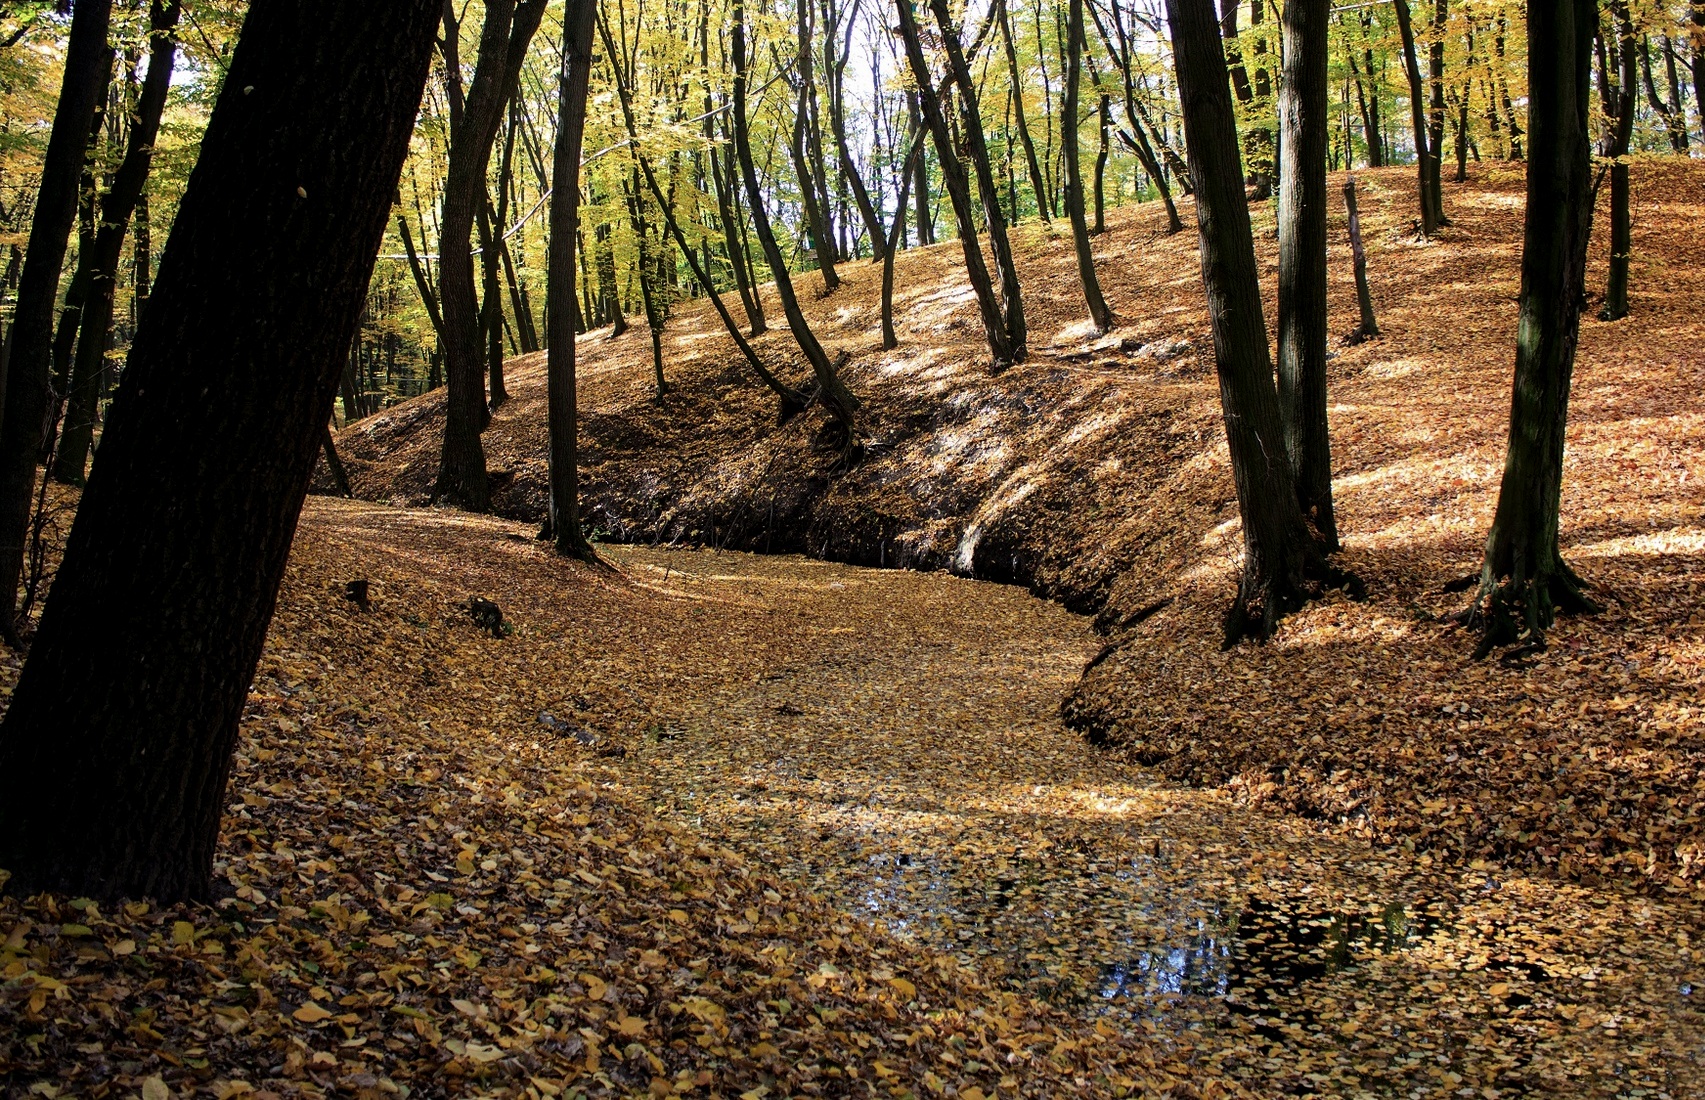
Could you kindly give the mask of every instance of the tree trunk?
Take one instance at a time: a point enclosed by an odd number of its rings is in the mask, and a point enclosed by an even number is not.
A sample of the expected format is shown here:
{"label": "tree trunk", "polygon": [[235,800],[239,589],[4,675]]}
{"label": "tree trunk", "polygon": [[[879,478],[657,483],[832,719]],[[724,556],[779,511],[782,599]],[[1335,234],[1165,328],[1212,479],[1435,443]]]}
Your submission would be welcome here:
{"label": "tree trunk", "polygon": [[1445,56],[1444,33],[1448,18],[1448,0],[1434,0],[1431,41],[1429,45],[1429,70],[1430,98],[1428,124],[1428,156],[1425,162],[1429,175],[1429,194],[1434,205],[1433,221],[1438,227],[1451,224],[1444,213],[1442,198],[1442,156],[1446,111],[1444,87]]}
{"label": "tree trunk", "polygon": [[1082,54],[1084,46],[1083,0],[1068,0],[1067,61],[1062,118],[1062,145],[1065,173],[1065,205],[1072,232],[1080,285],[1095,332],[1103,335],[1114,326],[1114,317],[1104,298],[1096,272],[1087,223],[1080,163],[1078,112]]}
{"label": "tree trunk", "polygon": [[1348,218],[1348,231],[1352,248],[1353,266],[1357,292],[1360,320],[1359,327],[1350,334],[1350,343],[1356,343],[1380,335],[1375,316],[1368,283],[1366,255],[1361,232],[1354,177],[1348,174],[1343,187],[1343,192]]}
{"label": "tree trunk", "polygon": [[[526,49],[542,17],[546,0],[488,0],[482,28],[480,53],[464,104],[454,118],[442,202],[438,284],[445,330],[446,417],[440,469],[433,496],[479,513],[490,509],[490,496],[480,435],[489,419],[484,382],[487,370],[470,247],[476,218],[484,199],[486,171],[506,102],[513,95]],[[447,40],[457,33],[447,24]]]}
{"label": "tree trunk", "polygon": [[568,0],[564,14],[564,36],[559,82],[558,132],[554,152],[547,285],[547,400],[550,492],[549,533],[558,553],[592,563],[597,557],[583,532],[579,514],[577,452],[576,341],[573,323],[575,292],[575,253],[578,236],[579,180],[590,72],[593,61],[593,37],[597,0]]}
{"label": "tree trunk", "polygon": [[1100,236],[1106,232],[1105,211],[1106,204],[1105,185],[1106,171],[1110,154],[1111,108],[1110,96],[1103,92],[1098,96],[1098,145],[1094,171],[1094,220],[1091,229],[1091,236]]}
{"label": "tree trunk", "polygon": [[1558,611],[1595,611],[1583,592],[1584,584],[1564,562],[1559,549],[1559,512],[1567,412],[1593,212],[1588,124],[1591,44],[1598,20],[1595,0],[1558,0],[1553,4],[1528,4],[1529,96],[1529,159],[1517,351],[1506,462],[1476,598],[1459,618],[1481,634],[1475,655],[1482,658],[1494,647],[1515,644],[1538,650]]}
{"label": "tree trunk", "polygon": [[1609,161],[1611,234],[1609,263],[1604,305],[1597,316],[1603,321],[1621,320],[1629,314],[1629,278],[1632,243],[1631,202],[1628,156],[1637,101],[1636,84],[1635,34],[1626,0],[1610,0],[1609,7],[1616,39],[1617,81],[1612,84],[1602,51],[1600,57],[1601,108],[1607,120],[1599,155]]}
{"label": "tree trunk", "polygon": [[1330,0],[1289,0],[1282,13],[1283,74],[1278,101],[1281,164],[1279,204],[1278,391],[1286,444],[1299,505],[1328,552],[1339,549],[1332,497],[1326,366],[1328,328],[1326,210],[1327,78]]}
{"label": "tree trunk", "polygon": [[812,60],[812,23],[813,9],[811,0],[797,0],[797,44],[796,65],[798,72],[796,110],[792,128],[790,149],[813,248],[826,295],[838,289],[840,281],[835,265],[835,243],[827,208],[826,189],[821,189],[818,175],[824,168],[820,156],[813,165],[808,148],[808,135],[811,107],[815,94]]}
{"label": "tree trunk", "polygon": [[[915,184],[913,190],[917,238],[919,246],[928,246],[936,243],[933,224],[928,172],[927,157],[920,154],[915,167]],[[926,128],[916,92],[908,92],[907,97],[912,129],[920,133]]]}
{"label": "tree trunk", "polygon": [[954,211],[968,279],[977,299],[981,319],[996,371],[1013,363],[1013,352],[1008,333],[979,242],[968,180],[935,88],[935,82],[922,49],[918,27],[907,4],[896,5],[905,52],[919,90],[916,95],[922,116],[936,147],[942,179]]}
{"label": "tree trunk", "polygon": [[977,92],[962,46],[959,28],[953,23],[947,0],[930,0],[930,7],[937,24],[953,81],[958,87],[958,101],[962,133],[976,178],[1000,292],[1001,307],[1010,357],[1000,362],[1020,363],[1027,357],[1027,330],[1020,286],[981,120]]}
{"label": "tree trunk", "polygon": [[[47,889],[92,897],[207,898],[232,748],[346,352],[356,325],[420,102],[440,0],[379,0],[331,7],[294,0],[253,0],[165,251],[148,320],[138,335],[36,639],[0,731],[0,864],[15,873],[9,888],[24,894]],[[185,409],[199,414],[195,432],[182,430]]]}
{"label": "tree trunk", "polygon": [[1442,206],[1431,193],[1435,176],[1430,161],[1436,159],[1436,150],[1430,150],[1426,116],[1425,94],[1417,57],[1411,18],[1407,0],[1392,0],[1401,36],[1403,60],[1408,83],[1414,140],[1416,148],[1420,231],[1423,237],[1432,237],[1439,227],[1438,214]]}
{"label": "tree trunk", "polygon": [[77,350],[71,369],[69,403],[52,469],[54,477],[63,484],[82,485],[103,386],[116,287],[125,234],[133,212],[146,186],[154,147],[175,64],[177,46],[175,32],[181,8],[179,0],[152,0],[150,15],[150,54],[148,67],[127,136],[125,154],[101,202],[99,225],[88,253],[87,277]]}
{"label": "tree trunk", "polygon": [[14,616],[23,563],[36,470],[51,404],[50,379],[54,308],[68,237],[78,206],[80,181],[93,118],[101,102],[112,55],[107,40],[111,0],[82,0],[74,8],[60,93],[43,166],[0,386],[4,410],[0,417],[0,637],[16,647],[19,643]]}
{"label": "tree trunk", "polygon": [[792,334],[813,370],[819,387],[818,398],[844,430],[843,453],[850,461],[861,448],[856,435],[855,414],[860,403],[839,378],[837,371],[811,330],[799,303],[768,217],[752,156],[745,101],[747,66],[743,0],[733,0],[731,35],[734,69],[733,91],[734,143],[751,214],[751,223],[767,261]]}
{"label": "tree trunk", "polygon": [[329,423],[324,427],[321,442],[323,455],[337,495],[349,499],[352,494],[347,472],[337,452]]}
{"label": "tree trunk", "polygon": [[1284,432],[1262,312],[1262,300],[1221,35],[1212,0],[1166,0],[1196,200],[1203,281],[1208,300],[1226,430],[1243,527],[1244,558],[1238,596],[1224,618],[1227,647],[1246,636],[1266,638],[1280,618],[1313,596],[1319,579],[1329,575],[1319,547],[1307,529],[1283,446]]}
{"label": "tree trunk", "polygon": [[908,192],[913,173],[913,163],[921,158],[924,134],[922,129],[916,129],[913,134],[903,165],[894,221],[888,237],[888,247],[884,255],[881,298],[881,345],[883,350],[891,350],[899,344],[893,325],[892,294],[895,256],[904,238]]}
{"label": "tree trunk", "polygon": [[1123,89],[1123,104],[1131,129],[1130,133],[1121,132],[1121,137],[1136,155],[1160,194],[1167,213],[1169,234],[1183,230],[1183,224],[1176,207],[1161,158],[1157,156],[1145,132],[1146,112],[1138,100],[1133,73],[1130,39],[1117,4],[1112,6],[1110,15],[1117,41],[1117,49],[1113,37],[1109,36],[1096,6],[1092,2],[1090,12],[1104,45],[1120,70]]}
{"label": "tree trunk", "polygon": [[1026,120],[1020,66],[1011,29],[1007,0],[996,0],[993,18],[997,19],[1012,87],[1015,124],[1025,156],[1027,168],[1040,218],[1045,224],[1050,221],[1045,180]]}

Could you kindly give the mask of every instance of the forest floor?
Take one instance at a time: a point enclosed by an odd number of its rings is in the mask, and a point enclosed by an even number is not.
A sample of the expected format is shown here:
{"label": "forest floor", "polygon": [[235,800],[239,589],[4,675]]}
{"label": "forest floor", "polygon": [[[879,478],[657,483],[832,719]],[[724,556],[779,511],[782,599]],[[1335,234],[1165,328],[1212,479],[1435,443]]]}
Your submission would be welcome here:
{"label": "forest floor", "polygon": [[[521,524],[489,518],[316,499],[308,505],[242,730],[216,871],[232,893],[215,906],[103,908],[55,897],[0,900],[0,1089],[5,1096],[501,1096],[646,1095],[951,1097],[1177,1095],[1705,1095],[1705,959],[1696,907],[1419,855],[1108,766],[1057,718],[1057,702],[1100,643],[1084,620],[1014,589],[936,574],[861,569],[792,557],[607,546],[608,571],[559,560]],[[496,637],[477,629],[465,606],[474,595],[498,601],[508,626]],[[370,610],[344,598],[351,579],[370,581]]]}
{"label": "forest floor", "polygon": [[[1562,498],[1564,552],[1608,607],[1604,615],[1560,623],[1548,652],[1514,667],[1466,660],[1474,642],[1440,621],[1463,603],[1444,584],[1476,570],[1495,501],[1508,421],[1523,208],[1522,166],[1487,163],[1445,190],[1452,225],[1428,243],[1414,238],[1410,169],[1357,173],[1381,340],[1335,349],[1330,371],[1335,491],[1345,564],[1367,583],[1365,604],[1332,597],[1287,620],[1271,644],[1221,653],[1219,618],[1234,589],[1241,543],[1192,231],[1165,236],[1157,204],[1113,209],[1096,247],[1099,271],[1122,325],[1105,341],[1086,336],[1065,229],[1026,223],[1014,235],[1033,339],[1030,361],[991,378],[956,242],[905,252],[896,263],[898,350],[877,347],[877,266],[843,265],[844,288],[807,306],[830,350],[852,356],[844,376],[864,401],[865,461],[845,472],[815,443],[821,412],[782,424],[704,303],[682,303],[662,336],[672,390],[657,400],[643,322],[615,341],[596,334],[582,342],[582,465],[590,522],[609,540],[786,551],[866,565],[912,566],[1019,583],[1096,618],[1110,646],[1069,696],[1067,719],[1108,750],[1099,767],[1109,783],[1151,771],[1469,864],[1481,859],[1586,885],[1614,881],[1655,896],[1705,901],[1705,494],[1705,345],[1699,319],[1705,315],[1705,167],[1680,157],[1635,159],[1633,316],[1613,324],[1583,319]],[[436,473],[443,397],[433,393],[348,427],[337,437],[360,497],[402,504],[424,503]],[[499,511],[537,520],[546,498],[542,359],[511,362],[510,393],[485,436]],[[1343,334],[1357,321],[1338,178],[1331,187],[1331,331]],[[1252,208],[1271,324],[1277,253],[1270,205]],[[788,378],[804,377],[784,328],[757,345]],[[1602,288],[1608,243],[1601,205],[1587,281]]]}

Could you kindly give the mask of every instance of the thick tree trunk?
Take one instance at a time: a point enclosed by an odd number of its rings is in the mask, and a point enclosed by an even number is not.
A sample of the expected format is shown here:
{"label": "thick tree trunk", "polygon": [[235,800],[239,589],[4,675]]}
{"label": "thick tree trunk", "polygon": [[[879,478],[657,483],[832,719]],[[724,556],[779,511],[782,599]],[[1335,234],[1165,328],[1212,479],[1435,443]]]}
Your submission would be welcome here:
{"label": "thick tree trunk", "polygon": [[901,2],[896,7],[905,52],[919,90],[916,95],[923,121],[935,144],[942,178],[958,223],[958,234],[970,284],[978,302],[980,316],[996,371],[1003,369],[1014,361],[1010,338],[979,242],[969,183],[952,134],[923,51],[918,28],[907,3]]}
{"label": "thick tree trunk", "polygon": [[490,498],[480,434],[490,419],[484,385],[488,362],[481,338],[483,333],[470,248],[476,218],[485,198],[486,170],[507,101],[513,95],[526,49],[542,17],[546,0],[487,0],[479,56],[464,105],[454,114],[442,203],[438,285],[445,331],[446,416],[440,468],[433,496],[479,513],[489,509]]}
{"label": "thick tree trunk", "polygon": [[1504,644],[1540,649],[1558,611],[1590,611],[1596,608],[1582,593],[1585,586],[1561,558],[1558,533],[1566,421],[1593,211],[1588,122],[1591,44],[1597,22],[1595,0],[1558,0],[1555,4],[1528,4],[1529,96],[1529,156],[1519,329],[1506,462],[1476,598],[1460,619],[1481,632],[1476,657]]}
{"label": "thick tree trunk", "polygon": [[[378,0],[332,7],[295,0],[253,0],[166,247],[147,323],[139,332],[35,642],[0,730],[0,864],[15,873],[9,889],[23,893],[47,889],[94,897],[206,898],[237,725],[258,659],[345,355],[355,329],[419,105],[440,0]],[[184,410],[196,411],[196,431],[182,430]]]}
{"label": "thick tree trunk", "polygon": [[1283,76],[1278,99],[1280,142],[1278,345],[1278,391],[1286,444],[1299,505],[1328,551],[1339,549],[1332,498],[1326,367],[1328,325],[1326,214],[1327,76],[1330,0],[1288,0],[1282,15]]}
{"label": "thick tree trunk", "polygon": [[1067,65],[1062,116],[1062,145],[1065,173],[1065,204],[1072,232],[1080,286],[1096,334],[1104,334],[1114,326],[1114,318],[1102,292],[1096,272],[1087,223],[1080,163],[1078,111],[1082,55],[1084,47],[1083,0],[1068,0]]}
{"label": "thick tree trunk", "polygon": [[0,400],[5,408],[0,417],[0,636],[15,647],[19,641],[14,616],[25,551],[36,470],[51,404],[50,377],[55,302],[69,233],[77,211],[79,188],[92,121],[101,101],[112,55],[107,40],[111,0],[80,0],[72,17],[60,95],[43,165],[17,303],[0,380]]}
{"label": "thick tree trunk", "polygon": [[549,534],[558,553],[591,563],[597,557],[583,531],[579,515],[577,449],[576,338],[573,323],[580,187],[579,178],[586,114],[597,0],[566,0],[559,88],[558,132],[554,152],[547,285],[547,401],[550,495]]}
{"label": "thick tree trunk", "polygon": [[1262,300],[1221,35],[1212,0],[1167,0],[1166,4],[1197,203],[1203,281],[1208,300],[1226,430],[1243,527],[1244,558],[1238,596],[1224,619],[1227,646],[1246,636],[1269,637],[1280,617],[1302,604],[1317,591],[1319,580],[1330,576],[1319,546],[1306,527],[1283,444],[1284,432],[1263,317]]}
{"label": "thick tree trunk", "polygon": [[175,31],[180,9],[180,0],[153,0],[150,13],[151,43],[149,66],[130,127],[125,153],[101,202],[99,225],[90,249],[79,339],[70,377],[70,398],[61,437],[53,462],[53,474],[60,483],[82,485],[102,389],[120,259],[130,218],[146,184],[154,146],[176,59]]}
{"label": "thick tree trunk", "polygon": [[734,143],[751,214],[751,224],[765,256],[791,330],[818,383],[818,398],[844,430],[843,453],[850,460],[860,452],[855,417],[859,402],[841,380],[836,369],[809,326],[801,308],[769,220],[752,155],[745,100],[747,64],[743,0],[733,0],[731,38],[734,67],[733,90]]}

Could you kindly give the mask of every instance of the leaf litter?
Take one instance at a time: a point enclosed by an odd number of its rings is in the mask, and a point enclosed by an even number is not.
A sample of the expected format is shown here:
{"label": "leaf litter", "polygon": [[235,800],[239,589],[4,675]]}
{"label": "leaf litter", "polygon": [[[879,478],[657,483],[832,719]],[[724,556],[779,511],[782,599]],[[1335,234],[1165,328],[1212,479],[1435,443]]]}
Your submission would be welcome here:
{"label": "leaf litter", "polygon": [[[556,560],[520,526],[488,518],[311,501],[243,727],[216,872],[230,893],[213,906],[103,908],[78,898],[0,898],[0,1083],[16,1096],[504,1095],[947,1096],[1394,1094],[1698,1095],[1702,1041],[1696,913],[1663,901],[1410,855],[1206,792],[1113,772],[1056,718],[1056,704],[1098,644],[1084,621],[1015,590],[949,577],[708,552],[605,548],[618,574]],[[511,632],[496,638],[465,610],[472,596],[497,602]],[[370,612],[344,597],[353,579],[369,580]]]}

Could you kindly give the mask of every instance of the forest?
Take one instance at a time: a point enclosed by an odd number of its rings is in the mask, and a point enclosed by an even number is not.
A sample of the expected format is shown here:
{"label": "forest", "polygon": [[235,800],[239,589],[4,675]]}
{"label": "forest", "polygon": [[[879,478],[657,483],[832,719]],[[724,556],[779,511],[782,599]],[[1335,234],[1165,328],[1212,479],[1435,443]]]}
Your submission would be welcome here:
{"label": "forest", "polygon": [[781,1097],[1705,1097],[1705,3],[1698,0],[24,0],[0,0],[0,1020],[3,1100]]}

